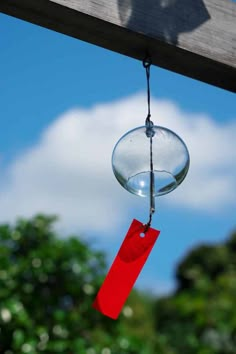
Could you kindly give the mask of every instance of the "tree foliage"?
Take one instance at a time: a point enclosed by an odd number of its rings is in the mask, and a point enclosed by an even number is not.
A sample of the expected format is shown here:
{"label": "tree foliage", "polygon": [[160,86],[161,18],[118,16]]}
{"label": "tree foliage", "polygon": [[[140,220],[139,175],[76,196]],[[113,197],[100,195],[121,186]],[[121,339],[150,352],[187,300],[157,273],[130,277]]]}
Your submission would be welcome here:
{"label": "tree foliage", "polygon": [[235,246],[236,236],[235,232],[226,243],[212,246],[206,245],[201,246],[193,250],[179,265],[176,274],[178,285],[176,293],[169,297],[157,301],[155,307],[156,320],[155,323],[156,330],[161,339],[160,350],[167,354],[187,353],[214,354],[236,354],[236,259]]}
{"label": "tree foliage", "polygon": [[102,282],[106,269],[105,255],[101,252],[94,251],[89,245],[82,241],[78,237],[60,238],[53,231],[53,225],[55,218],[39,215],[31,220],[18,220],[15,226],[1,225],[0,230],[0,353],[28,353],[32,354],[41,352],[52,353],[86,353],[91,354],[103,351],[109,354],[109,349],[114,353],[121,353],[123,348],[125,353],[133,353],[140,344],[129,340],[122,329],[121,323],[122,319],[115,322],[94,310],[91,306],[94,296]]}
{"label": "tree foliage", "polygon": [[107,267],[105,254],[94,250],[89,244],[74,236],[63,238],[56,234],[53,227],[56,218],[39,215],[29,220],[19,219],[14,226],[6,224],[0,226],[0,354],[38,353],[93,354],[175,354],[179,353],[198,354],[236,354],[236,304],[235,300],[236,290],[236,233],[227,242],[215,246],[203,245],[193,250],[179,265],[176,272],[178,286],[175,293],[167,297],[154,299],[135,290],[131,294],[118,320],[114,321],[94,310],[91,305],[107,271]]}

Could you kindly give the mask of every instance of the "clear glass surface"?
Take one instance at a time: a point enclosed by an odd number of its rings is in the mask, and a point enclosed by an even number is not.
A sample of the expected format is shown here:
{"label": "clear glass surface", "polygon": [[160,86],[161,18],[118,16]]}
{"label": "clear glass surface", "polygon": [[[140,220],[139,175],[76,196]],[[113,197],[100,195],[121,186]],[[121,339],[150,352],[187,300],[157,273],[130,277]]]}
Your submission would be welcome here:
{"label": "clear glass surface", "polygon": [[[134,129],[125,134],[117,143],[113,151],[112,158],[112,166],[114,174],[121,185],[130,192],[143,197],[150,196],[150,176],[151,172],[150,163],[150,137],[147,136],[147,129],[145,125]],[[154,195],[158,196],[166,194],[174,190],[184,179],[188,171],[190,162],[189,153],[185,144],[179,136],[170,130],[166,128],[158,126],[154,126],[151,128],[153,132],[152,143],[153,164],[154,180]]]}

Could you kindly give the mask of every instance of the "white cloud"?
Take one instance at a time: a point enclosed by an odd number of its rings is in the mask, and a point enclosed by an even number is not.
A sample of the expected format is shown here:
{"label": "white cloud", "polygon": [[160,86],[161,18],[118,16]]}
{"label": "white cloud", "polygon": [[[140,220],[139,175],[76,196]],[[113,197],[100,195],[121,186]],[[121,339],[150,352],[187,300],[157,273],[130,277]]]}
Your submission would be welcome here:
{"label": "white cloud", "polygon": [[[111,167],[111,156],[114,145],[123,134],[134,127],[142,125],[146,116],[146,97],[142,95],[137,95],[115,102],[99,105],[87,110],[75,109],[62,115],[52,123],[33,147],[19,156],[2,173],[0,191],[0,220],[13,220],[18,215],[31,216],[37,212],[56,213],[62,217],[63,225],[67,230],[79,230],[83,232],[89,231],[108,232],[122,223],[131,209],[135,207],[138,197],[132,196],[121,188],[113,175]],[[179,109],[176,105],[168,101],[159,101],[152,99],[152,118],[156,124],[166,126],[181,136],[189,148],[191,159],[190,172],[183,184],[171,195],[166,196],[165,201],[172,204],[195,209],[209,211],[232,207],[236,201],[236,191],[235,187],[236,175],[236,123],[228,124],[219,124],[205,115],[187,114]]]}

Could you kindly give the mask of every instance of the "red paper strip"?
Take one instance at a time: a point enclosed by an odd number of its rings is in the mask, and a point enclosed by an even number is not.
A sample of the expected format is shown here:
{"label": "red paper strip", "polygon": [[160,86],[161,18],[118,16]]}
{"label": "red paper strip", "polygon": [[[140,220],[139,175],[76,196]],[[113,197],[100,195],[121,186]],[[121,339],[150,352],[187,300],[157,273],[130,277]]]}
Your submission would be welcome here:
{"label": "red paper strip", "polygon": [[128,296],[132,289],[134,284],[144,265],[160,233],[160,231],[150,228],[146,233],[144,237],[140,236],[145,231],[145,226],[137,220],[133,220],[131,225],[118,253],[117,254],[111,267],[99,291],[93,304],[93,307],[110,318],[117,319]]}

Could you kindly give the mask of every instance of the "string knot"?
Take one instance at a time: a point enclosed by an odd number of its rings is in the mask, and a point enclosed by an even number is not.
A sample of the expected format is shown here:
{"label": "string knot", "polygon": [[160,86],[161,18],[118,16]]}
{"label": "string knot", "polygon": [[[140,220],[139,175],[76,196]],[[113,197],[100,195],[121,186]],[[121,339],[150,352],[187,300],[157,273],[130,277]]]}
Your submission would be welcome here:
{"label": "string knot", "polygon": [[147,117],[145,122],[146,128],[146,136],[149,138],[153,138],[155,134],[155,132],[153,128],[154,126],[153,122],[150,120],[150,116],[152,116],[150,115],[148,116]]}

